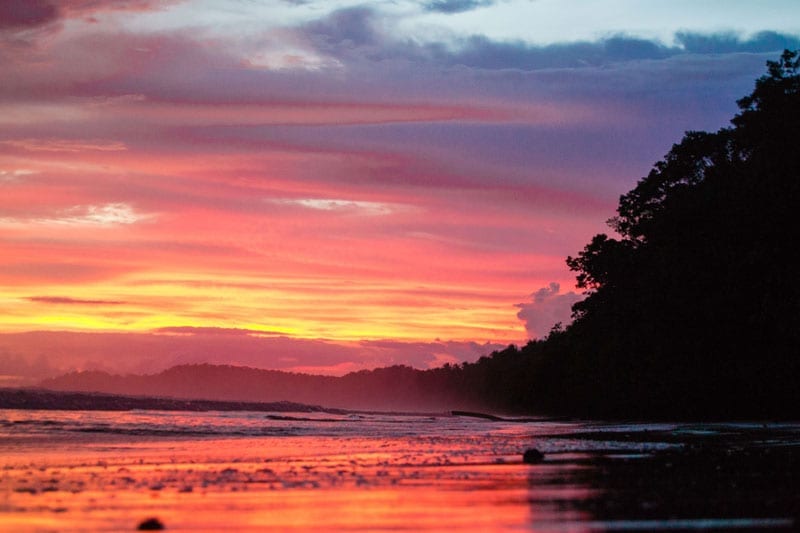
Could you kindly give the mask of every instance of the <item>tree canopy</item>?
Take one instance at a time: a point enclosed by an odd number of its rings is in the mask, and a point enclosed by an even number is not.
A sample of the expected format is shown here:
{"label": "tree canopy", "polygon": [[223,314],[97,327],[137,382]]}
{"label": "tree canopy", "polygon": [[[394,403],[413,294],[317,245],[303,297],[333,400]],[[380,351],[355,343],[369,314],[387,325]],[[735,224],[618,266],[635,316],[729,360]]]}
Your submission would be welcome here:
{"label": "tree canopy", "polygon": [[687,132],[635,187],[621,197],[616,215],[608,221],[613,233],[596,235],[576,256],[566,258],[587,298],[573,306],[573,323],[564,328],[557,325],[545,339],[532,341],[522,348],[511,347],[454,370],[461,389],[483,397],[490,408],[514,411],[534,411],[584,416],[664,418],[796,417],[800,412],[798,381],[800,377],[800,293],[795,279],[797,271],[800,164],[800,80],[798,52],[785,51],[778,61],[767,62],[768,73],[757,80],[752,93],[738,101],[739,111],[728,126],[716,132]]}
{"label": "tree canopy", "polygon": [[595,399],[613,411],[667,412],[679,405],[686,414],[731,411],[760,413],[797,399],[795,380],[798,375],[799,296],[796,282],[798,183],[800,176],[800,85],[798,52],[785,51],[778,61],[768,61],[768,73],[756,81],[754,92],[738,101],[740,111],[727,127],[713,133],[689,131],[630,193],[621,196],[616,216],[608,221],[616,236],[597,234],[577,256],[566,259],[588,297],[573,307],[575,321],[565,332],[570,347],[551,364],[554,381],[571,384],[560,394],[549,385],[547,394],[570,397],[567,401],[583,406]]}

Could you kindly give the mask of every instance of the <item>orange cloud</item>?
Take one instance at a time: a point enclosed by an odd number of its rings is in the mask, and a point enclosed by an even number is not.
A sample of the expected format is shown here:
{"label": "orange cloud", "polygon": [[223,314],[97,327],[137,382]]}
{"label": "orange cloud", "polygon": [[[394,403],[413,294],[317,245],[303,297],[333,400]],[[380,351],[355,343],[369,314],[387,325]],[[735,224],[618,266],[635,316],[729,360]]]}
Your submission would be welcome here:
{"label": "orange cloud", "polygon": [[125,302],[110,300],[97,300],[79,299],[67,297],[53,296],[33,296],[26,298],[32,302],[60,305],[121,305]]}

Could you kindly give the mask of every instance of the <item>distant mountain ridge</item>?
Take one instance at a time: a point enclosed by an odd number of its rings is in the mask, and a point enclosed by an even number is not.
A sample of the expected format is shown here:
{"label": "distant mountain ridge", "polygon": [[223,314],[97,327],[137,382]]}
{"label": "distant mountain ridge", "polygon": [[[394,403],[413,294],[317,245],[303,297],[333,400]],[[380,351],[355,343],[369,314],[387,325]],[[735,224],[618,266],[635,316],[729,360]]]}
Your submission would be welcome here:
{"label": "distant mountain ridge", "polygon": [[75,372],[42,381],[39,386],[46,389],[58,391],[103,393],[136,396],[242,402],[292,402],[347,409],[408,410],[434,410],[481,407],[476,400],[468,400],[462,390],[453,386],[448,369],[418,370],[403,365],[351,373],[341,377],[313,375],[226,365],[195,364],[176,366],[153,375],[116,375],[98,371]]}

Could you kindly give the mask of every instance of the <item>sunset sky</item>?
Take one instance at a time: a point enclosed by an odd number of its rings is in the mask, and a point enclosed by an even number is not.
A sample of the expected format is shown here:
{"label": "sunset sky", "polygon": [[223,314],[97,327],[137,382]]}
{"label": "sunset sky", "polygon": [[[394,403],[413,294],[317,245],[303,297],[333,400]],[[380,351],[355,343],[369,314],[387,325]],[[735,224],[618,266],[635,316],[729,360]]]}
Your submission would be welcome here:
{"label": "sunset sky", "polygon": [[545,335],[555,321],[568,321],[570,305],[580,297],[564,261],[606,227],[619,199],[688,130],[714,130],[727,124],[741,98],[784,48],[800,48],[800,2],[727,0],[653,2],[626,0],[388,0],[353,2],[342,0],[10,0],[0,6],[0,383],[23,383],[72,369],[154,372],[179,363],[210,362],[335,374],[394,363],[424,368],[475,359],[498,347]]}

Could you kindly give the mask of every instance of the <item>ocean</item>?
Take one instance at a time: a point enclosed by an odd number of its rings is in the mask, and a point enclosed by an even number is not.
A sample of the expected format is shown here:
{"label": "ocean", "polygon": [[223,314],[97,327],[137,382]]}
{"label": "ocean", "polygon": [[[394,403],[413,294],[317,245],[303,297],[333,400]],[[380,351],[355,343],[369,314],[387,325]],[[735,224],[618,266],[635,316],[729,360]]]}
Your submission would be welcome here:
{"label": "ocean", "polygon": [[[168,531],[476,531],[791,530],[798,526],[800,499],[794,482],[799,477],[800,424],[751,422],[691,424],[580,421],[492,420],[444,414],[229,412],[0,410],[0,465],[2,469],[0,531],[128,531],[162,527]],[[533,464],[524,463],[522,454],[533,447],[544,455]]]}

